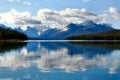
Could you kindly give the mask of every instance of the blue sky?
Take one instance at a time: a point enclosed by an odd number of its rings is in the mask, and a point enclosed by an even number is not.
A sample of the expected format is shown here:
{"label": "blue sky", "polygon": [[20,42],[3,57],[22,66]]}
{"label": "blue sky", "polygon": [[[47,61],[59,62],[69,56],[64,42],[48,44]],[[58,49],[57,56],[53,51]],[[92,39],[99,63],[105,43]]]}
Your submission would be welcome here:
{"label": "blue sky", "polygon": [[119,9],[120,9],[120,1],[116,0],[108,0],[110,1],[106,0],[61,0],[63,1],[59,0],[1,0],[0,7],[0,12],[6,12],[12,9],[13,8],[19,11],[30,11],[32,13],[36,13],[39,9],[48,8],[57,10],[61,10],[67,8],[85,8],[91,11],[97,12],[108,9],[110,7],[115,7]]}
{"label": "blue sky", "polygon": [[[4,13],[2,15],[9,12],[13,9],[21,13],[26,11],[30,13],[32,16],[36,16],[40,10],[45,9],[55,10],[53,12],[57,11],[61,11],[67,9],[65,8],[76,9],[85,9],[90,12],[93,13],[97,14],[97,15],[101,14],[105,15],[106,14],[111,14],[111,12],[113,16],[111,16],[111,18],[107,20],[109,24],[110,23],[117,28],[120,28],[120,24],[119,22],[120,20],[115,18],[117,17],[115,16],[120,16],[118,15],[120,10],[120,1],[116,0],[108,0],[110,1],[106,0],[1,0],[0,5],[0,13]],[[42,22],[41,19],[40,21]],[[44,12],[43,10],[42,12]],[[58,24],[57,22],[56,24]],[[19,26],[18,24],[17,26]],[[103,19],[103,16],[102,17]]]}

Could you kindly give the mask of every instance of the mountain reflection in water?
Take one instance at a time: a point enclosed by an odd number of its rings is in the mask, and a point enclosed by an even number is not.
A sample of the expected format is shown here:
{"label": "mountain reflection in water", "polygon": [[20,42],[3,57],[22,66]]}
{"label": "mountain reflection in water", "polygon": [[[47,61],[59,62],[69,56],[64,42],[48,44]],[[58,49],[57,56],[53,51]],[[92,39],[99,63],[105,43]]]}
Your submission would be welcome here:
{"label": "mountain reflection in water", "polygon": [[[0,57],[0,78],[10,78],[14,80],[20,78],[20,80],[25,80],[28,78],[30,78],[30,80],[33,80],[39,78],[48,80],[50,79],[57,80],[55,77],[50,77],[50,73],[53,74],[55,75],[53,76],[59,76],[59,74],[62,74],[60,78],[58,80],[70,80],[81,79],[79,74],[79,76],[78,77],[78,73],[84,76],[86,76],[91,80],[93,79],[102,80],[100,79],[105,80],[109,79],[110,80],[114,79],[115,80],[120,79],[119,75],[120,73],[120,50],[118,47],[114,48],[106,47],[107,44],[103,44],[102,46],[102,42],[100,45],[96,44],[92,44],[84,43],[86,44],[81,43],[77,43],[59,42],[28,42],[28,43],[20,48],[15,48],[14,50],[4,51],[4,54],[1,54]],[[102,79],[102,77],[99,79],[97,79],[99,75],[104,76],[106,76],[106,78]],[[37,78],[34,77],[36,76],[30,77],[34,74],[35,75],[36,73],[37,77]],[[67,74],[71,75],[71,74],[75,76],[70,76],[67,78],[65,77],[69,76]],[[27,75],[25,78],[23,74]],[[69,77],[73,77],[74,78],[69,78]],[[117,44],[116,46],[118,46],[118,42]],[[108,45],[112,45],[112,42],[111,44]],[[9,75],[7,74],[12,73]],[[92,77],[95,76],[96,74],[96,77]],[[92,76],[91,78],[89,77]],[[114,45],[115,46],[115,42]]]}

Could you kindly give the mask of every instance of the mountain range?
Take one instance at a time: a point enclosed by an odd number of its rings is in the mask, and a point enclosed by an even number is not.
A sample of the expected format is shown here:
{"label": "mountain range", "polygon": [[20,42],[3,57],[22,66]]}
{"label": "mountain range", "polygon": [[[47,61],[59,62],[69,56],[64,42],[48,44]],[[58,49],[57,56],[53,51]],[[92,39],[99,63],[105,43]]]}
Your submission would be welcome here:
{"label": "mountain range", "polygon": [[28,38],[25,34],[12,29],[11,28],[6,26],[2,24],[0,24],[0,41],[3,41],[6,40],[4,41],[11,40],[9,41],[16,40],[14,41],[19,40],[27,40]]}
{"label": "mountain range", "polygon": [[38,32],[39,34],[39,30],[33,27],[28,26],[26,30],[25,31],[20,28],[21,27],[15,28],[16,31],[21,32],[27,35],[29,39],[40,39],[39,36]]}
{"label": "mountain range", "polygon": [[86,22],[79,24],[74,24],[72,23],[67,26],[68,30],[64,31],[63,31],[56,29],[49,29],[40,35],[41,40],[42,39],[53,40],[51,39],[57,40],[61,40],[62,38],[62,40],[66,38],[67,37],[77,35],[89,34],[94,33],[103,32],[111,30],[113,30],[115,29],[111,26],[107,24],[97,24],[92,21],[86,21]]}
{"label": "mountain range", "polygon": [[[41,33],[39,36],[39,32],[40,32],[37,28],[28,26],[26,30],[22,30],[20,27],[13,29],[19,32],[21,32],[25,34],[30,38],[28,39],[35,39],[50,40],[54,40],[52,39],[57,40],[62,40],[68,37],[76,35],[90,34],[93,33],[106,32],[104,31],[114,30],[114,29],[111,25],[105,24],[99,24],[95,23],[92,21],[86,21],[80,24],[76,24],[72,23],[67,26],[67,30],[65,31],[60,30],[56,28],[52,29],[47,29],[46,31],[42,32]],[[5,28],[7,27],[5,25],[1,24],[0,23],[0,27]],[[6,28],[8,28],[12,29],[9,27]]]}

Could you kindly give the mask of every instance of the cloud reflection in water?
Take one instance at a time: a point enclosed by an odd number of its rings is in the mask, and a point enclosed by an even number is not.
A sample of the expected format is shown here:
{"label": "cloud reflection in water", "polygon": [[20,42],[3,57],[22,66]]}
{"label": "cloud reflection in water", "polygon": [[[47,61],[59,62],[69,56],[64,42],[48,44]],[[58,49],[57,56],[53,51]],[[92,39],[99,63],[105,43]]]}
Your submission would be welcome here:
{"label": "cloud reflection in water", "polygon": [[[34,49],[30,51],[27,47],[24,47],[20,50],[14,50],[1,55],[0,58],[0,67],[7,67],[13,70],[16,70],[21,67],[23,68],[27,68],[33,65],[36,65],[37,69],[38,67],[40,71],[45,72],[51,72],[57,69],[67,72],[81,71],[85,71],[89,69],[97,66],[100,67],[110,70],[108,72],[111,74],[115,73],[118,71],[116,70],[120,68],[120,50],[111,50],[111,52],[109,51],[110,52],[106,54],[102,54],[96,53],[96,55],[94,57],[88,58],[86,54],[85,56],[85,52],[83,53],[78,52],[78,54],[74,54],[74,52],[71,56],[69,53],[70,51],[70,47],[61,46],[63,47],[58,47],[58,49],[49,49],[45,47],[39,43],[38,44],[31,47],[37,46],[37,49]],[[88,48],[91,48],[87,46],[85,46],[77,47],[73,45],[71,48],[72,49],[82,50],[81,47],[85,49],[83,50],[86,50],[86,53],[89,53]],[[92,53],[97,52],[95,51],[94,50],[94,46],[93,48],[92,46],[93,50],[89,55],[92,55]],[[31,44],[35,44],[33,43],[28,43],[28,45]],[[100,49],[98,46],[96,49]],[[56,46],[58,46],[57,43]],[[66,45],[68,46],[68,44]]]}

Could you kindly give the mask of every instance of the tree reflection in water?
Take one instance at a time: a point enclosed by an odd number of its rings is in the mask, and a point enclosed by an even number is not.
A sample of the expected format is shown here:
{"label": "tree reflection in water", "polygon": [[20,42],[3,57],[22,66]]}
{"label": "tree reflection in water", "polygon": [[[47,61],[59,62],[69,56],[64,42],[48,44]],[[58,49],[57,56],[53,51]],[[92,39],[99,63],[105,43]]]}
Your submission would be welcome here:
{"label": "tree reflection in water", "polygon": [[19,49],[27,44],[26,42],[22,42],[12,41],[14,42],[10,41],[12,42],[8,41],[1,41],[0,44],[0,53],[3,53],[7,51],[10,52],[8,51]]}
{"label": "tree reflection in water", "polygon": [[[78,71],[80,74],[85,73],[87,74],[90,70],[92,70],[91,74],[93,75],[97,74],[102,75],[102,74],[106,73],[106,77],[107,76],[111,74],[116,74],[116,76],[118,76],[120,72],[119,67],[120,69],[120,52],[119,48],[115,48],[103,47],[99,45],[95,44],[96,45],[90,44],[80,44],[79,42],[79,45],[63,42],[53,42],[55,43],[49,42],[30,42],[25,46],[20,49],[18,47],[17,49],[13,51],[13,50],[8,52],[8,51],[4,53],[4,54],[0,56],[0,70],[3,68],[9,68],[8,72],[12,70],[15,74],[20,74],[21,71],[30,75],[32,75],[32,73],[29,73],[30,70],[36,71],[36,74],[41,75],[55,72],[56,75],[60,73],[58,72],[66,72],[63,74],[71,73],[75,72],[73,73],[76,74]],[[97,73],[97,70],[101,70],[101,72],[99,73]],[[4,74],[4,71],[0,73],[0,74]],[[24,72],[25,69],[25,71],[27,70],[28,72]],[[49,77],[47,76],[43,75],[45,76],[43,77]],[[36,70],[37,67],[37,71]],[[77,75],[73,75],[75,76]],[[73,78],[72,80],[74,80]]]}

